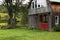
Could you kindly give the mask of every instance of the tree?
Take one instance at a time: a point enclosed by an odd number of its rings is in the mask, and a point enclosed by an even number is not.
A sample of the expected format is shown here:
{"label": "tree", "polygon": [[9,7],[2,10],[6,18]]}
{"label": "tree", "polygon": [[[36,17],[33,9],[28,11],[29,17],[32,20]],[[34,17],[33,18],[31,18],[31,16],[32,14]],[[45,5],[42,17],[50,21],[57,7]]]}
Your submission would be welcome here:
{"label": "tree", "polygon": [[19,11],[23,12],[22,13],[22,18],[21,23],[23,24],[27,24],[28,22],[28,8],[27,10],[28,5],[24,4],[26,5],[21,7],[23,9]]}
{"label": "tree", "polygon": [[15,0],[14,4],[13,5],[13,0],[5,0],[4,2],[4,6],[7,8],[9,17],[10,17],[8,22],[9,26],[9,28],[14,28],[16,24],[16,14],[18,13],[19,7],[19,0]]}
{"label": "tree", "polygon": [[[11,0],[4,0],[4,6],[7,8],[9,17],[10,17],[8,22],[9,26],[9,28],[14,28],[16,24],[16,17],[18,13],[18,12],[22,12],[23,14],[24,15],[26,12],[27,11],[26,6],[23,5],[23,1],[26,1],[24,0],[13,0],[15,1]],[[21,17],[23,18],[23,16]]]}
{"label": "tree", "polygon": [[16,22],[16,17],[19,12],[22,12],[22,21],[25,25],[27,18],[28,17],[24,15],[27,15],[27,5],[24,6],[23,1],[26,1],[24,0],[14,0],[16,1],[10,0],[3,0],[3,6],[7,9],[9,17],[8,24],[10,25],[6,28],[15,28]]}

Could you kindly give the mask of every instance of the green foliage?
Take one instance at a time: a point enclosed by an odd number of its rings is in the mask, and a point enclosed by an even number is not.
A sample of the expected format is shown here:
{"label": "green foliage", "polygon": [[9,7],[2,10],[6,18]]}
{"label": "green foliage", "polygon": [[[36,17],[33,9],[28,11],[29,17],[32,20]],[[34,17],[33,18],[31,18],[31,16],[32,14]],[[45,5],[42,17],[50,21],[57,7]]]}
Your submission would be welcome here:
{"label": "green foliage", "polygon": [[55,31],[60,31],[60,24],[58,25],[55,26]]}
{"label": "green foliage", "polygon": [[0,13],[0,20],[3,20],[1,21],[6,20],[6,22],[9,18],[8,14],[6,13]]}
{"label": "green foliage", "polygon": [[22,16],[21,23],[23,24],[27,24],[28,20],[28,15],[27,14],[23,14]]}
{"label": "green foliage", "polygon": [[22,14],[21,20],[21,24],[27,24],[28,22],[28,11],[27,6],[29,5],[24,5],[26,6],[22,6],[20,12],[22,12],[22,13],[21,16]]}
{"label": "green foliage", "polygon": [[[10,20],[8,22],[11,25],[11,24],[14,24],[15,25],[16,24],[16,21],[13,22],[12,17],[13,19],[16,19],[16,17],[20,17],[21,18],[21,24],[27,24],[28,21],[28,14],[27,11],[29,11],[27,10],[27,5],[22,4],[23,1],[25,1],[25,0],[21,0],[21,2],[19,2],[19,0],[16,0],[17,2],[15,3],[15,5],[12,4],[12,0],[5,0],[5,2],[4,2],[4,6],[0,7],[0,10],[4,10],[0,12],[4,12],[4,13],[7,12],[9,16]],[[13,18],[14,15],[14,18]],[[13,15],[13,14],[15,14]],[[3,8],[2,8],[3,7]],[[20,14],[20,15],[19,14]],[[19,15],[19,16],[18,15]],[[13,26],[13,25],[12,25]]]}
{"label": "green foliage", "polygon": [[0,13],[7,13],[7,9],[2,5],[0,5]]}

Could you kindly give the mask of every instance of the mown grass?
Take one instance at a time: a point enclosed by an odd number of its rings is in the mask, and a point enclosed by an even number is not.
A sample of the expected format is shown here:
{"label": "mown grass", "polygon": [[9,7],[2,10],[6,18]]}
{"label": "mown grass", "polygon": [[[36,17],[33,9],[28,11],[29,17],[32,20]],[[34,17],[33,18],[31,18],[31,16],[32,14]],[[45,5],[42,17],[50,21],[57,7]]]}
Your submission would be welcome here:
{"label": "mown grass", "polygon": [[33,30],[23,29],[6,29],[4,30],[0,30],[0,40],[60,40],[60,32],[49,32],[37,30]]}

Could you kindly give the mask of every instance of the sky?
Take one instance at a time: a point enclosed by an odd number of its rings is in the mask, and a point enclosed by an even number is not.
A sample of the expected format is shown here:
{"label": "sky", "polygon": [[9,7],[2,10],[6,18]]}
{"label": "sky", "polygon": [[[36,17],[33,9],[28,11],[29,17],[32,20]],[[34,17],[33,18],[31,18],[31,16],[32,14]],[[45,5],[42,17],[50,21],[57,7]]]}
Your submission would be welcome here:
{"label": "sky", "polygon": [[[30,1],[28,0],[27,0],[23,3],[25,4]],[[60,2],[60,0],[50,0],[53,1]],[[1,3],[1,2],[4,0],[0,0],[0,5]]]}
{"label": "sky", "polygon": [[[25,4],[30,1],[28,0],[27,0],[23,3]],[[0,5],[1,3],[1,2],[4,0],[0,0]]]}
{"label": "sky", "polygon": [[30,1],[28,0],[27,0],[23,3],[25,4]]}
{"label": "sky", "polygon": [[2,2],[4,1],[0,0],[0,4],[2,4]]}

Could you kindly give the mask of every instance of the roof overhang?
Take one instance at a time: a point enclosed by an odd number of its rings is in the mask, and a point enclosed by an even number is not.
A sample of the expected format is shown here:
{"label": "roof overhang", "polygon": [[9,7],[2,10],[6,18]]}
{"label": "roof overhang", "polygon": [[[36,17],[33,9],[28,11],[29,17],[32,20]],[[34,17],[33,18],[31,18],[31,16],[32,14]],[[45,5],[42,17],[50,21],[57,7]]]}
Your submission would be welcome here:
{"label": "roof overhang", "polygon": [[60,2],[60,0],[49,0],[52,2]]}

